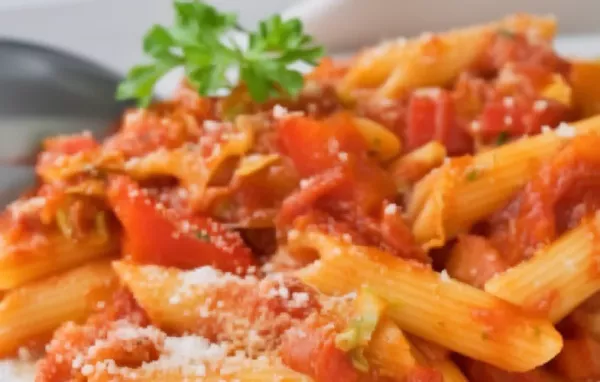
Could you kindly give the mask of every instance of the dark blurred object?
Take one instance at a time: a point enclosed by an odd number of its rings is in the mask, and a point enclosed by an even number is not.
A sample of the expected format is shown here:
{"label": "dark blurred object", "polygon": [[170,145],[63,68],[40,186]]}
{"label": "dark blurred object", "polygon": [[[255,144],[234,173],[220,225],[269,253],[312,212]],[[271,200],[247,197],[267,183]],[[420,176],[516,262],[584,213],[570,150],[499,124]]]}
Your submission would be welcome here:
{"label": "dark blurred object", "polygon": [[121,77],[117,74],[88,61],[70,54],[50,48],[28,43],[9,40],[0,40],[0,167],[0,204],[4,205],[29,186],[33,186],[35,177],[33,167],[41,142],[45,137],[88,130],[95,136],[100,138],[110,131],[124,110],[130,104],[115,101],[114,94]]}

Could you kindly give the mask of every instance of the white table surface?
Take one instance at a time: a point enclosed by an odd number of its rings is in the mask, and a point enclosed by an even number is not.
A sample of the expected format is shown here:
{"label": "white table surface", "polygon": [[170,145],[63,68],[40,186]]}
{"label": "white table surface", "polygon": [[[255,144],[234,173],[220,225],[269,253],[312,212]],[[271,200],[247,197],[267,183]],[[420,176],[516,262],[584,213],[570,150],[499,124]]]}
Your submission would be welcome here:
{"label": "white table surface", "polygon": [[[240,16],[241,23],[247,26],[254,26],[257,20],[269,14],[279,12],[293,5],[293,9],[289,13],[303,17],[308,30],[329,48],[340,49],[372,42],[380,38],[415,34],[424,30],[438,30],[493,19],[518,10],[539,13],[555,13],[559,20],[561,32],[573,33],[600,32],[600,25],[597,21],[600,10],[600,0],[526,0],[423,0],[418,2],[393,0],[207,0],[219,8],[237,12]],[[71,51],[92,59],[119,72],[124,72],[132,65],[142,60],[141,47],[141,36],[154,23],[170,23],[172,16],[172,0],[0,0],[0,38],[9,37],[44,43]],[[579,42],[571,40],[569,51],[575,50],[589,55],[590,49],[600,53],[600,46],[592,42],[577,49]]]}
{"label": "white table surface", "polygon": [[[169,24],[173,18],[172,7],[173,0],[0,0],[0,38],[9,37],[44,43],[70,51],[92,59],[119,72],[125,72],[128,68],[142,59],[141,46],[141,39],[146,30],[153,24]],[[261,17],[281,11],[299,0],[213,0],[209,1],[220,9],[237,12],[240,16],[241,25],[253,26]]]}

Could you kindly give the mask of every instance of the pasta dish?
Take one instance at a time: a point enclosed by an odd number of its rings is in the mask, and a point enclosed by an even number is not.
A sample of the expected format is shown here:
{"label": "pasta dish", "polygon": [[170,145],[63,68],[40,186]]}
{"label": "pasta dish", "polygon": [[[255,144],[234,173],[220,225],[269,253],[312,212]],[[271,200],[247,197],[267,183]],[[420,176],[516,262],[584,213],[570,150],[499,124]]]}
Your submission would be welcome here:
{"label": "pasta dish", "polygon": [[[178,381],[395,382],[556,382],[600,380],[600,66],[600,62],[562,58],[551,48],[556,28],[554,18],[516,14],[488,24],[387,42],[362,50],[349,60],[320,59],[315,69],[301,76],[281,64],[302,56],[308,62],[321,55],[297,25],[275,19],[250,38],[250,53],[239,54],[242,80],[221,96],[211,92],[228,81],[215,60],[231,64],[237,51],[215,42],[210,55],[171,29],[154,28],[143,46],[155,59],[154,66],[135,67],[120,92],[141,102],[122,117],[118,131],[101,141],[86,133],[46,139],[36,164],[40,184],[7,207],[2,216],[0,263],[0,356],[36,361],[36,382],[174,382]],[[185,66],[187,78],[170,101],[149,102],[153,83],[168,69],[166,62]],[[203,26],[234,25],[229,18],[203,5]],[[192,8],[179,1],[179,22],[193,30]],[[286,52],[274,57],[276,47],[286,45]]]}

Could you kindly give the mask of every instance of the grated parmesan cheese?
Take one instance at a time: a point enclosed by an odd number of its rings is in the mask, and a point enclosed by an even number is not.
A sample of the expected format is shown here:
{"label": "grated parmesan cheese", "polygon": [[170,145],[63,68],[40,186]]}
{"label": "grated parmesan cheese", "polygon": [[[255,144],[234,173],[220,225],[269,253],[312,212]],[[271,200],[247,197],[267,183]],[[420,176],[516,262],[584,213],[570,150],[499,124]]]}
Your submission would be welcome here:
{"label": "grated parmesan cheese", "polygon": [[504,97],[503,100],[503,105],[508,108],[510,108],[514,107],[515,102],[513,97]]}
{"label": "grated parmesan cheese", "polygon": [[276,104],[273,108],[272,113],[273,111],[273,117],[277,119],[283,118],[284,117],[288,115],[289,113],[288,109],[278,104]]}
{"label": "grated parmesan cheese", "polygon": [[563,122],[555,129],[555,132],[557,136],[565,138],[571,138],[575,137],[577,133],[576,129],[572,126],[568,124]]}
{"label": "grated parmesan cheese", "polygon": [[389,215],[393,215],[397,214],[398,208],[398,207],[396,204],[392,203],[389,204],[388,203],[384,209],[384,214]]}
{"label": "grated parmesan cheese", "polygon": [[547,109],[549,105],[547,101],[545,100],[536,100],[533,105],[533,106],[534,111],[543,111]]}
{"label": "grated parmesan cheese", "polygon": [[440,280],[443,282],[449,282],[451,279],[446,269],[445,269],[440,272]]}
{"label": "grated parmesan cheese", "polygon": [[203,127],[206,131],[211,132],[216,132],[222,126],[222,122],[215,121],[211,120],[205,120],[203,123]]}
{"label": "grated parmesan cheese", "polygon": [[424,88],[420,88],[415,90],[414,93],[416,96],[423,97],[427,97],[433,99],[434,99],[438,98],[441,94],[441,89],[437,87],[426,87]]}

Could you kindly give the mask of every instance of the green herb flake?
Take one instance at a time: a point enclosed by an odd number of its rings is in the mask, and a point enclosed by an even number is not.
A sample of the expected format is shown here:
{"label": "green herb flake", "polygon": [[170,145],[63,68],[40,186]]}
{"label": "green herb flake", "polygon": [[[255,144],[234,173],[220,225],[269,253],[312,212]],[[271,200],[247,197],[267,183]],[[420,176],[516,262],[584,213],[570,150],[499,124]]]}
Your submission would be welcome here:
{"label": "green herb flake", "polygon": [[249,93],[256,102],[262,102],[277,96],[295,96],[302,90],[304,79],[300,72],[292,69],[292,65],[299,63],[315,65],[324,53],[323,48],[314,44],[313,39],[304,33],[302,23],[297,19],[283,20],[280,15],[275,15],[260,22],[257,31],[246,32],[248,39],[247,48],[241,48],[232,37],[232,33],[241,30],[235,14],[221,12],[202,1],[175,0],[174,4],[176,17],[173,26],[167,27],[156,25],[146,33],[143,43],[144,53],[151,58],[150,63],[136,66],[130,70],[125,80],[119,85],[116,95],[118,100],[135,99],[142,108],[150,103],[155,85],[162,77],[175,68],[182,67],[191,86],[204,96],[217,96],[224,90],[230,90],[238,85],[229,81],[231,71],[237,72],[241,81],[246,84]]}
{"label": "green herb flake", "polygon": [[484,332],[481,333],[481,338],[486,341],[490,339],[489,333],[484,331]]}
{"label": "green herb flake", "polygon": [[478,179],[480,175],[480,173],[478,169],[473,168],[473,169],[468,170],[465,176],[466,180],[470,182],[474,181]]}
{"label": "green herb flake", "polygon": [[509,137],[509,135],[507,131],[502,131],[498,136],[496,140],[496,146],[500,146],[507,142]]}
{"label": "green herb flake", "polygon": [[498,31],[498,35],[505,38],[514,39],[516,36],[517,35],[513,32],[509,30],[505,29],[499,29]]}
{"label": "green herb flake", "polygon": [[210,237],[207,231],[203,230],[200,230],[195,233],[196,238],[206,242],[210,242]]}

